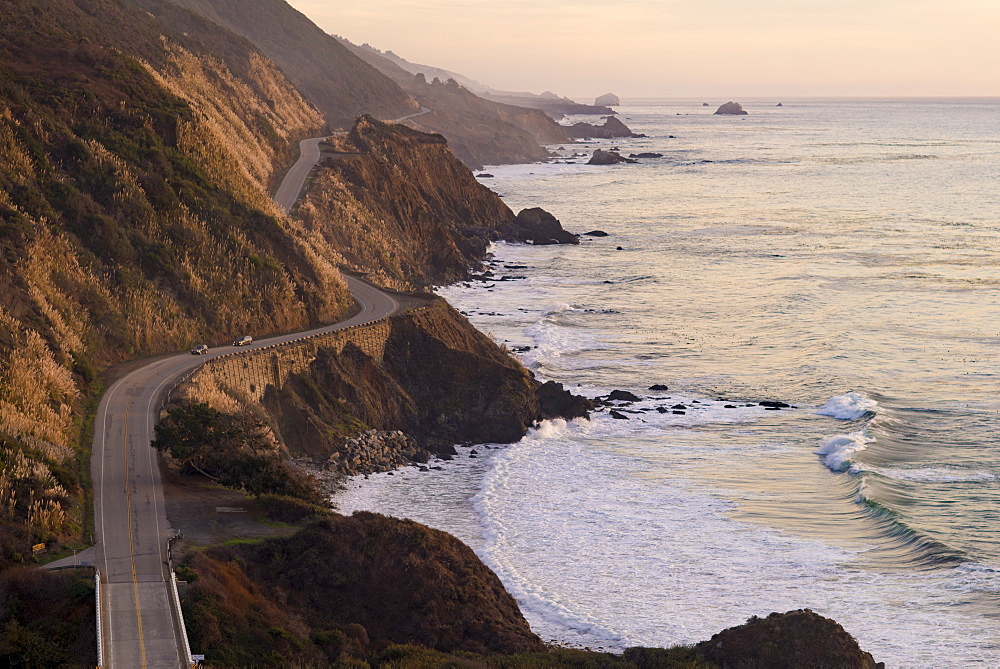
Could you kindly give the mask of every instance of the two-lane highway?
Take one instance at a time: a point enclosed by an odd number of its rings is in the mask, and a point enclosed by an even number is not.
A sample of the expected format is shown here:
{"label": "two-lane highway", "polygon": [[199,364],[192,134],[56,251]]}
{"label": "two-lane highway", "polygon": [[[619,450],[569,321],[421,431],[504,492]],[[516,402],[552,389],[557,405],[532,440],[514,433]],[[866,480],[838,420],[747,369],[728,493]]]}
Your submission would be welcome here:
{"label": "two-lane highway", "polygon": [[[176,605],[166,552],[167,542],[174,532],[167,521],[156,451],[150,446],[164,393],[188,372],[210,358],[234,352],[237,348],[225,345],[201,356],[179,354],[158,360],[129,373],[114,383],[102,398],[97,412],[91,469],[94,486],[97,545],[87,551],[101,572],[101,630],[104,667],[128,669],[189,666],[191,658],[180,610]],[[392,296],[360,280],[345,276],[348,286],[361,310],[345,321],[307,331],[260,340],[238,350],[251,350],[378,320],[402,310],[399,302]],[[302,141],[302,156],[289,171],[274,198],[286,212],[292,207],[312,166],[318,161],[320,137]]]}
{"label": "two-lane highway", "polygon": [[188,651],[178,615],[172,603],[171,583],[166,554],[166,542],[174,533],[167,522],[156,454],[151,444],[163,394],[185,374],[212,357],[259,348],[378,320],[399,311],[400,305],[395,298],[353,277],[344,277],[361,308],[358,314],[347,320],[313,330],[260,340],[247,347],[220,346],[203,356],[180,354],[153,362],[119,379],[103,396],[96,417],[92,474],[95,492],[95,512],[97,533],[96,562],[103,576],[103,628],[105,667],[186,667]]}

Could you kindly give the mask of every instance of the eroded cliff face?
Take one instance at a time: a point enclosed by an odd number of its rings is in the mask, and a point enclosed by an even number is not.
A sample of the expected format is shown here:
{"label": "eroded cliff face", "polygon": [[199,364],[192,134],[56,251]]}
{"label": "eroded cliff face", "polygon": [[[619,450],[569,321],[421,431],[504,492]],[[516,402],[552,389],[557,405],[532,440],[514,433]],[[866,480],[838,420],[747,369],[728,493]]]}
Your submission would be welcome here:
{"label": "eroded cliff face", "polygon": [[497,238],[499,228],[516,217],[497,195],[476,181],[469,169],[451,153],[444,138],[362,117],[347,136],[335,138],[331,149],[341,154],[328,157],[315,175],[306,196],[295,213],[309,231],[339,251],[347,268],[367,274],[374,281],[388,287],[408,288],[452,282],[467,277],[469,268],[485,256],[488,240]]}
{"label": "eroded cliff face", "polygon": [[300,227],[276,211],[265,189],[277,165],[285,163],[293,140],[320,130],[323,120],[276,68],[239,37],[218,33],[225,57],[210,54],[204,42],[170,35],[151,16],[117,0],[54,0],[44,3],[1,1],[0,6],[0,241],[0,528],[0,563],[21,560],[34,542],[52,543],[81,531],[81,474],[87,459],[76,457],[82,438],[83,401],[99,384],[99,369],[130,357],[183,348],[253,326],[255,332],[287,330],[334,318],[348,308],[350,299],[340,274],[322,249],[317,250]]}

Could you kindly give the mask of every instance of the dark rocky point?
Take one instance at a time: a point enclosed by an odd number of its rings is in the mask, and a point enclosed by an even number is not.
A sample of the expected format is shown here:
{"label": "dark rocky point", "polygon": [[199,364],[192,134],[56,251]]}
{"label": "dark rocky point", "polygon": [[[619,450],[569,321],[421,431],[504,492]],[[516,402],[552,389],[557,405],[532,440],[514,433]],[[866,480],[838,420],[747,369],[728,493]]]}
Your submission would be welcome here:
{"label": "dark rocky point", "polygon": [[493,174],[487,173],[481,173],[477,175],[476,174],[476,178],[493,178],[494,176]]}
{"label": "dark rocky point", "polygon": [[642,153],[634,153],[630,154],[629,158],[645,158],[649,159],[656,158],[663,158],[663,153],[647,152]]}
{"label": "dark rocky point", "polygon": [[655,384],[651,386],[648,389],[652,391],[665,391],[669,390],[668,386],[667,386],[663,384]]}
{"label": "dark rocky point", "polygon": [[746,115],[748,114],[739,103],[731,101],[720,106],[715,113],[717,115]]}
{"label": "dark rocky point", "polygon": [[708,107],[710,106],[709,103],[705,102],[701,104],[704,107]]}
{"label": "dark rocky point", "polygon": [[622,420],[629,420],[628,416],[625,415],[616,410],[610,410],[610,414],[612,418]]}
{"label": "dark rocky point", "polygon": [[771,408],[791,408],[791,405],[783,402],[777,401],[760,401],[759,406]]}
{"label": "dark rocky point", "polygon": [[593,230],[582,234],[585,236],[600,237],[606,237],[610,235],[606,232],[601,230]]}

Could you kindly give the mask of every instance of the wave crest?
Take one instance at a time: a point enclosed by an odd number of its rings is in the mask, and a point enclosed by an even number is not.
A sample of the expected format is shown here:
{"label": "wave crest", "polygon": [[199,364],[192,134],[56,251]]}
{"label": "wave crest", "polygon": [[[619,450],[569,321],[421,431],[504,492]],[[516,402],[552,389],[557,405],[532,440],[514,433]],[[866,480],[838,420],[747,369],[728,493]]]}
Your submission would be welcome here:
{"label": "wave crest", "polygon": [[822,440],[820,446],[815,453],[821,456],[825,466],[834,471],[839,472],[845,471],[852,463],[852,456],[856,453],[865,449],[872,440],[862,431],[847,434],[831,436]]}
{"label": "wave crest", "polygon": [[827,416],[842,420],[855,420],[876,412],[879,406],[877,402],[867,397],[863,392],[852,391],[845,394],[833,397],[817,410],[815,414]]}

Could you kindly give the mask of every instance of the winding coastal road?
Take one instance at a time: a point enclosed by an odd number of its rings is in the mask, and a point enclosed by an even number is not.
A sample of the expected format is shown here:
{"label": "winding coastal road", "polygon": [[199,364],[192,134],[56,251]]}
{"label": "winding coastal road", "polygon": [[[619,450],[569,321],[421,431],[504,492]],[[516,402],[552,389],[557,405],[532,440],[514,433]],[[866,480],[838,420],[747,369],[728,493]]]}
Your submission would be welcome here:
{"label": "winding coastal road", "polygon": [[[378,320],[402,310],[397,299],[360,280],[344,276],[361,311],[344,321],[307,331],[264,339],[240,349],[230,346],[219,347],[200,357],[183,353],[159,359],[120,377],[101,398],[96,418],[91,470],[94,487],[96,544],[75,557],[48,565],[95,564],[100,572],[100,629],[102,666],[126,669],[191,666],[191,654],[167,559],[167,541],[175,534],[167,520],[156,451],[150,446],[163,395],[185,374],[212,357],[289,342],[300,338]],[[319,158],[321,137],[301,141],[302,155],[286,175],[274,198],[286,212],[291,209],[310,171]]]}

